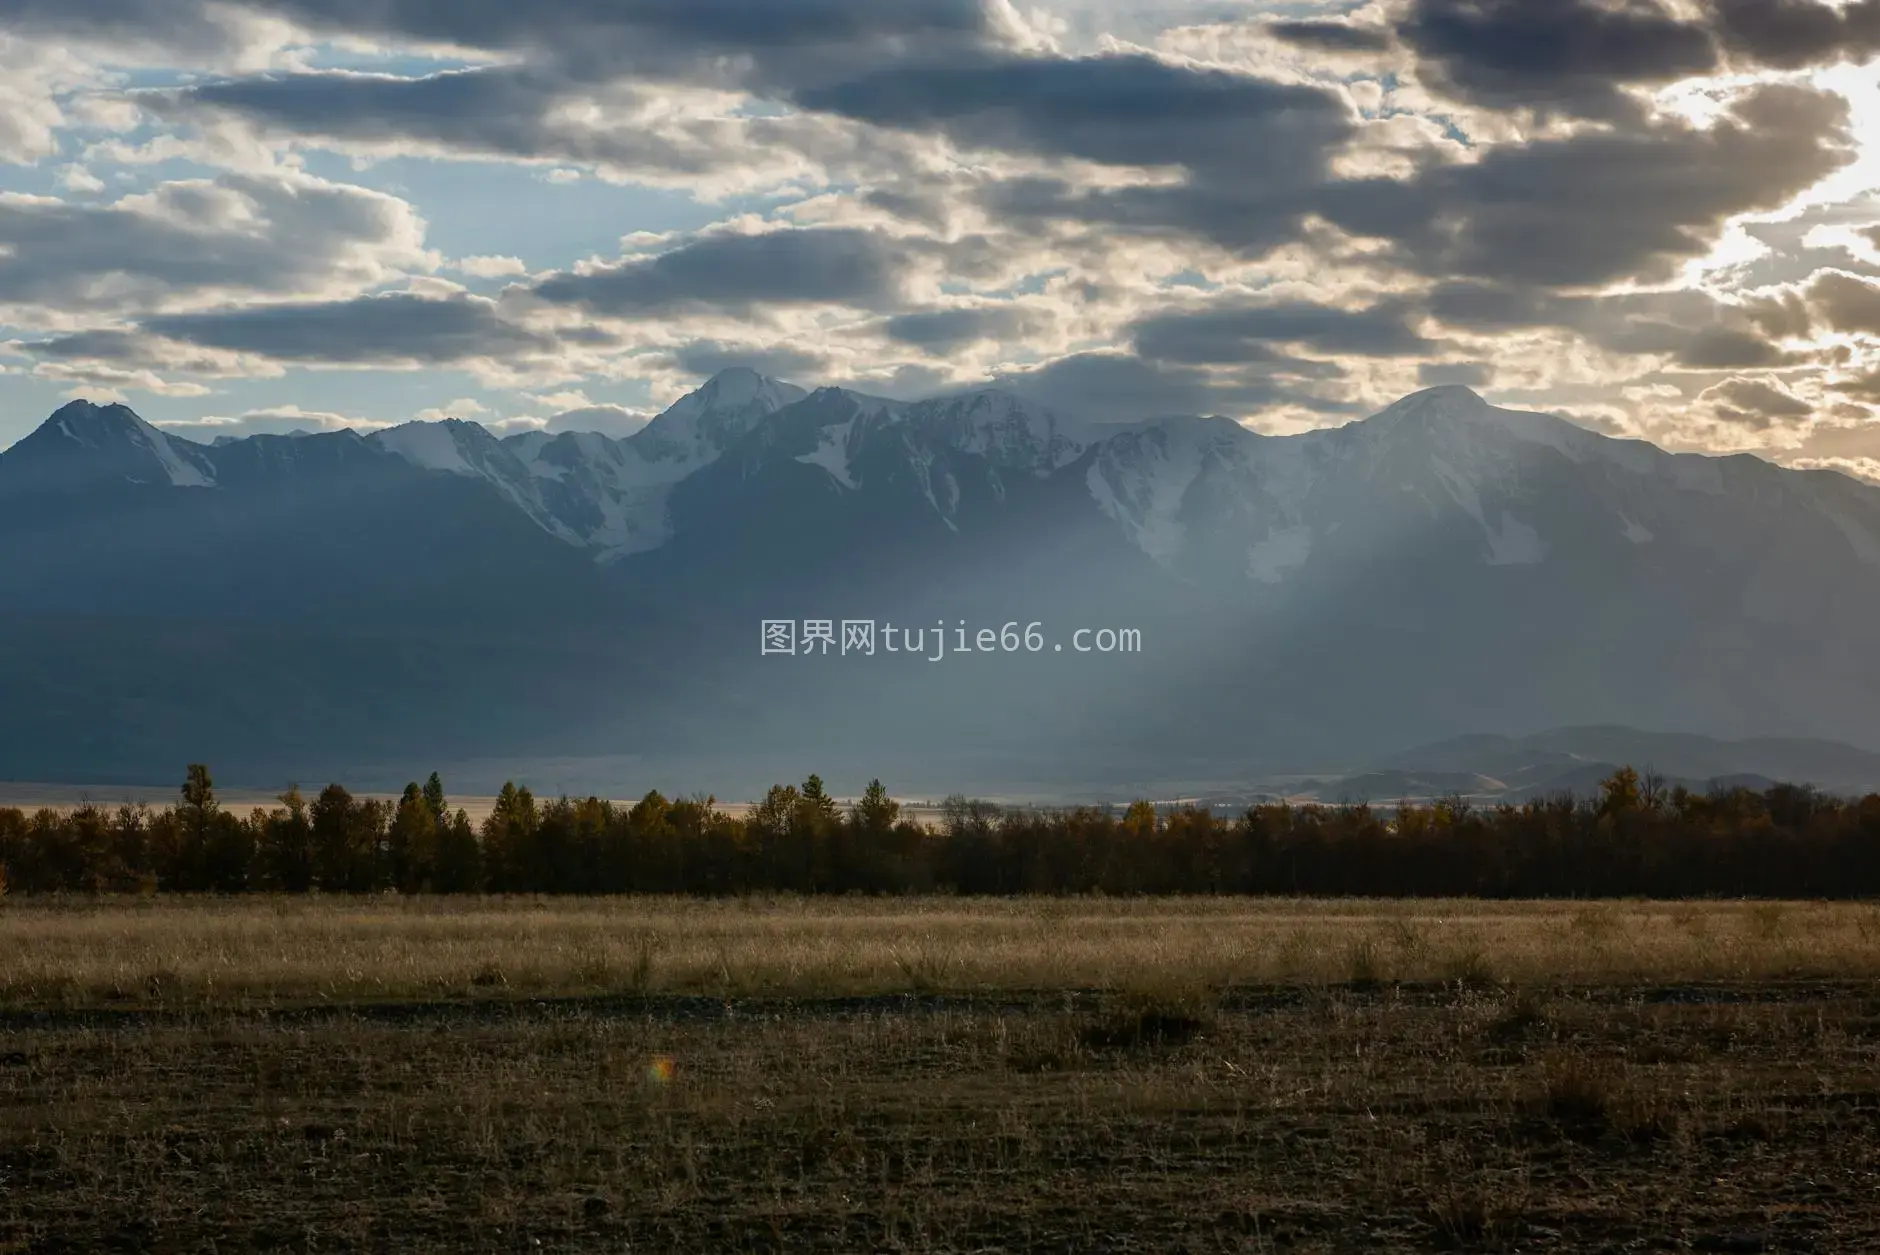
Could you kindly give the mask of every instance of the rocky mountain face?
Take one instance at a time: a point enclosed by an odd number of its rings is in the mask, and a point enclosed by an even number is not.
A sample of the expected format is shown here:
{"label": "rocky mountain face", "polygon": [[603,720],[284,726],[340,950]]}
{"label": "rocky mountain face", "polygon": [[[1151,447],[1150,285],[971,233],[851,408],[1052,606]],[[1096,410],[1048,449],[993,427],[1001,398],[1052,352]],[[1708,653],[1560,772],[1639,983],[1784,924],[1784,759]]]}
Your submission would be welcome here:
{"label": "rocky mountain face", "polygon": [[[1093,767],[1163,776],[1285,766],[1338,770],[1444,736],[1612,723],[1726,736],[1823,736],[1880,746],[1880,668],[1865,641],[1880,604],[1880,490],[1832,473],[1788,471],[1751,457],[1704,458],[1605,437],[1547,415],[1497,409],[1463,387],[1430,388],[1346,427],[1275,438],[1218,417],[1093,425],[992,390],[904,403],[828,387],[812,392],[738,369],[720,374],[630,437],[538,432],[500,438],[473,422],[413,423],[377,432],[254,437],[201,446],[166,434],[121,406],[67,405],[0,457],[0,702],[44,712],[55,734],[7,733],[14,776],[157,769],[224,747],[259,773],[407,755],[788,752],[833,776],[891,752],[914,763],[993,762],[1045,778]],[[1044,648],[939,659],[760,657],[758,619],[850,618],[965,631],[1040,623]],[[1141,653],[1085,656],[1069,640],[1080,627],[1141,630]]]}

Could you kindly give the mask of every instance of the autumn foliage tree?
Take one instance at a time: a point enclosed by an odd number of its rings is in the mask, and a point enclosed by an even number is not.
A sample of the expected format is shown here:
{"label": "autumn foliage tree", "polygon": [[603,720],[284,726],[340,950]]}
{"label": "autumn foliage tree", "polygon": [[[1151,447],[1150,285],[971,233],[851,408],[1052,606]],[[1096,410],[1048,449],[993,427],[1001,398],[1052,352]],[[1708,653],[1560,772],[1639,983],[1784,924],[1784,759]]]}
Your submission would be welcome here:
{"label": "autumn foliage tree", "polygon": [[1232,816],[1194,806],[1060,809],[1006,808],[960,796],[947,799],[933,825],[911,821],[878,780],[844,809],[818,777],[774,788],[738,818],[707,797],[671,799],[653,790],[628,807],[596,798],[539,801],[523,786],[506,784],[480,827],[448,805],[438,777],[409,785],[396,801],[357,797],[333,783],[309,803],[294,788],[242,819],[220,805],[208,768],[193,764],[174,805],[0,811],[0,863],[13,894],[122,892],[680,893],[1249,894],[1530,897],[1653,896],[1880,897],[1880,794],[1844,799],[1795,785],[1693,792],[1624,768],[1588,797],[1557,796],[1483,806],[1458,797],[1392,807],[1262,804]]}

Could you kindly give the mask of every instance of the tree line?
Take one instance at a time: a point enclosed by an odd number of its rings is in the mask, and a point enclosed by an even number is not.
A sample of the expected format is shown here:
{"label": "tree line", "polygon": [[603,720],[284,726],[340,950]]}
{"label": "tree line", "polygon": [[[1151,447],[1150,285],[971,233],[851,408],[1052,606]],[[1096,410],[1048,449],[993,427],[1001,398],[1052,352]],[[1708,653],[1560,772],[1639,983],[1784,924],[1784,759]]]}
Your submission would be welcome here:
{"label": "tree line", "polygon": [[481,825],[449,805],[437,774],[392,801],[357,797],[334,783],[309,800],[292,787],[270,806],[240,816],[219,804],[208,768],[192,764],[177,801],[168,807],[84,805],[69,811],[0,809],[0,893],[468,893],[733,895],[746,893],[1185,894],[1538,897],[1863,897],[1880,895],[1880,793],[1849,800],[1795,785],[1698,793],[1622,768],[1591,797],[1562,796],[1481,807],[1459,799],[1393,807],[1261,804],[1231,818],[1197,807],[1011,809],[955,796],[934,825],[906,818],[878,780],[846,809],[812,776],[800,786],[777,785],[744,817],[729,815],[707,796],[669,800],[655,791],[627,807],[595,798],[539,801],[528,789],[506,784]]}

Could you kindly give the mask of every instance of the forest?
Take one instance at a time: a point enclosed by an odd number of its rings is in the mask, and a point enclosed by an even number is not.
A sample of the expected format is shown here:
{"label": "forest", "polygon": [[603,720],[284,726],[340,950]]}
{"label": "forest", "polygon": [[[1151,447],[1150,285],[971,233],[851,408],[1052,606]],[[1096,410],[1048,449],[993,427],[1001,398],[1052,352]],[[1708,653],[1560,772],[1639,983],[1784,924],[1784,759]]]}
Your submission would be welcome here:
{"label": "forest", "polygon": [[1859,898],[1880,895],[1880,793],[1849,800],[1796,785],[1697,793],[1624,767],[1595,794],[1478,807],[1460,799],[1388,807],[1261,804],[1233,817],[1194,807],[1012,809],[955,795],[932,824],[907,819],[879,780],[844,808],[813,775],[800,786],[778,785],[740,817],[705,796],[670,800],[653,791],[629,807],[595,798],[539,800],[526,788],[506,784],[481,825],[451,807],[436,773],[397,800],[361,798],[332,783],[310,799],[289,788],[274,806],[239,815],[219,805],[208,767],[192,764],[174,805],[0,811],[0,893],[521,894],[804,894],[1477,896],[1498,898],[1659,897]]}

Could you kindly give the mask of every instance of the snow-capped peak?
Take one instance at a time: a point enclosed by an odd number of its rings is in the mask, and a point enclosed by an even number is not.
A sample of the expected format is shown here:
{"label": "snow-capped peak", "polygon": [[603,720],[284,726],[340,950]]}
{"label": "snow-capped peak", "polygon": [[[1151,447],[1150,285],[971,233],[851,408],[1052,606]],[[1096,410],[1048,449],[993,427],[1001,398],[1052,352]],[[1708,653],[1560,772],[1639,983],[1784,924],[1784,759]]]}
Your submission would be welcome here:
{"label": "snow-capped peak", "polygon": [[705,384],[677,401],[626,440],[649,463],[664,463],[680,476],[713,460],[764,417],[807,396],[805,389],[766,377],[746,368],[728,368],[711,377]]}
{"label": "snow-capped peak", "polygon": [[[100,406],[85,400],[75,400],[55,411],[39,430],[88,452],[116,451],[153,464],[150,469],[176,487],[208,487],[214,484],[213,465],[195,445],[157,429],[120,402]],[[149,483],[149,475],[133,474],[127,477]]]}
{"label": "snow-capped peak", "polygon": [[918,403],[908,408],[908,420],[929,429],[955,449],[984,456],[998,466],[1022,468],[1043,476],[1075,460],[1094,439],[1090,427],[1001,389],[984,389]]}
{"label": "snow-capped peak", "polygon": [[773,410],[806,396],[805,390],[791,384],[769,378],[748,367],[729,367],[714,374],[697,391],[711,406],[732,407],[760,403]]}

